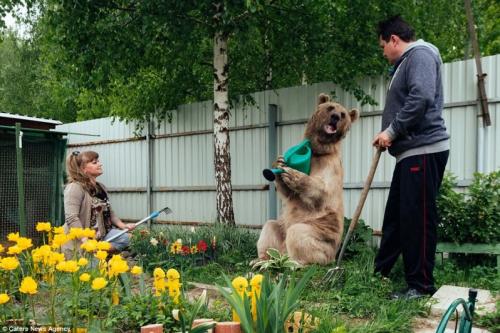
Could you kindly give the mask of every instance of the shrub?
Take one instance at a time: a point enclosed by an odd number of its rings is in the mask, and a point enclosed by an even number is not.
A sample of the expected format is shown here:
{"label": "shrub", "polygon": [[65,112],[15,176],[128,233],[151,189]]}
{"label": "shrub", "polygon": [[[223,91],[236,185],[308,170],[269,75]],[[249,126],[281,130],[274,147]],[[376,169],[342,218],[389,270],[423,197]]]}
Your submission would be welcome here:
{"label": "shrub", "polygon": [[[371,243],[373,231],[370,227],[365,224],[364,220],[360,219],[357,225],[352,234],[346,249],[345,258],[349,258],[358,255],[367,251],[371,251],[371,248],[367,245]],[[342,241],[344,241],[350,224],[352,219],[344,218],[344,231]]]}
{"label": "shrub", "polygon": [[496,171],[489,174],[484,174],[476,173],[467,193],[460,193],[455,191],[456,181],[456,177],[448,173],[444,177],[438,197],[437,204],[440,218],[438,226],[438,240],[443,241],[462,243],[468,242],[477,243],[498,243],[500,240],[500,229],[498,226],[500,222],[500,171]]}
{"label": "shrub", "polygon": [[[254,259],[257,255],[256,251],[257,233],[243,228],[232,228],[222,224],[216,223],[212,225],[194,228],[174,226],[156,227],[150,231],[143,229],[135,231],[131,243],[131,250],[138,255],[138,259],[142,260],[144,267],[149,269],[157,265],[178,267],[182,269],[196,265],[203,265],[210,261],[214,261],[225,264],[234,264]],[[188,253],[187,249],[200,244],[200,242],[206,243],[207,247],[206,251],[192,251]],[[185,250],[178,253],[172,250],[172,244],[180,239]]]}

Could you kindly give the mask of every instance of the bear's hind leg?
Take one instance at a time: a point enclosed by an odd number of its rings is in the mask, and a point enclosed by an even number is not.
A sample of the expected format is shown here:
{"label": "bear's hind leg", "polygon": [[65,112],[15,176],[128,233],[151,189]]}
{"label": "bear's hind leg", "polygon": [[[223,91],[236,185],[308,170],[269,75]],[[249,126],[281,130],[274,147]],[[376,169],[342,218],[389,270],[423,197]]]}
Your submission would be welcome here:
{"label": "bear's hind leg", "polygon": [[286,249],[291,258],[303,265],[316,263],[322,265],[326,265],[332,263],[335,258],[336,250],[334,244],[321,240],[314,228],[310,225],[302,223],[292,225],[287,231],[286,238]]}
{"label": "bear's hind leg", "polygon": [[259,239],[257,243],[258,257],[262,259],[267,259],[267,255],[266,251],[270,248],[274,248],[278,250],[282,253],[284,253],[286,249],[285,244],[285,236],[283,233],[278,221],[276,220],[270,220],[265,223],[262,229]]}

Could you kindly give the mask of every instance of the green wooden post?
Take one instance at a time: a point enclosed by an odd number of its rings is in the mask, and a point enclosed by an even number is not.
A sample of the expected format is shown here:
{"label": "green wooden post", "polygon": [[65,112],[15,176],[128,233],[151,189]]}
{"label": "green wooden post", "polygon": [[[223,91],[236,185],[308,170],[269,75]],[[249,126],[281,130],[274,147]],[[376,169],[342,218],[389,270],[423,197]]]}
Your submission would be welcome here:
{"label": "green wooden post", "polygon": [[494,244],[483,244],[465,243],[461,244],[451,243],[437,243],[436,253],[455,253],[478,254],[488,254],[497,256],[497,269],[500,275],[500,243]]}
{"label": "green wooden post", "polygon": [[62,191],[63,181],[64,161],[66,141],[67,140],[54,137],[53,142],[55,149],[55,153],[53,159],[53,177],[52,182],[54,190],[53,195],[53,205],[51,205],[50,218],[51,218],[50,222],[55,226],[59,226],[63,224],[61,220],[62,220],[61,211],[62,213]]}
{"label": "green wooden post", "polygon": [[[268,132],[268,167],[271,167],[271,164],[276,160],[277,156],[277,130],[276,125],[278,108],[276,104],[268,104],[268,125],[269,123]],[[275,186],[273,181],[269,183],[268,200],[268,219],[277,219],[277,195]]]}
{"label": "green wooden post", "polygon": [[20,236],[27,236],[26,225],[25,210],[24,175],[23,161],[22,150],[22,134],[21,127],[20,123],[15,122],[16,136],[16,159],[18,194],[18,206],[19,224]]}

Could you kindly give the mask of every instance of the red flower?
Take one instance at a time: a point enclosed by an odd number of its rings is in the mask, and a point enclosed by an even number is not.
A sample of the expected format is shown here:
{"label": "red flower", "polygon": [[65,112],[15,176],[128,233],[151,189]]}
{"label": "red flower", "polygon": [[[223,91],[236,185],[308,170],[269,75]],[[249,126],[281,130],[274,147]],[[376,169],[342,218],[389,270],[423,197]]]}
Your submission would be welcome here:
{"label": "red flower", "polygon": [[181,251],[183,255],[189,255],[190,253],[190,247],[186,245],[184,245],[181,247]]}
{"label": "red flower", "polygon": [[204,240],[200,240],[197,245],[198,251],[199,252],[205,252],[207,249],[207,244]]}

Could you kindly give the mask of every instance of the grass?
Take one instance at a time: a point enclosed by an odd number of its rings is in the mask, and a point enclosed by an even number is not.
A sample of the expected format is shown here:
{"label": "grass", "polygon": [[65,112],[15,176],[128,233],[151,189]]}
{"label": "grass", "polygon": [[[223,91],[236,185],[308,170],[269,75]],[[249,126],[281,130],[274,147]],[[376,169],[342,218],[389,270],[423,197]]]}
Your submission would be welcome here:
{"label": "grass", "polygon": [[[301,301],[301,308],[321,319],[321,323],[314,332],[330,333],[355,332],[371,333],[394,332],[413,332],[413,320],[418,317],[427,317],[431,309],[425,300],[407,301],[394,301],[387,298],[391,291],[400,289],[405,286],[403,270],[401,260],[396,265],[389,280],[380,277],[373,274],[373,261],[376,251],[369,249],[363,252],[351,257],[345,261],[345,278],[343,284],[330,287],[321,282],[329,267],[318,267],[318,271],[315,275],[310,286],[305,293]],[[451,261],[446,261],[444,265],[437,265],[435,271],[437,286],[448,284],[488,289],[495,293],[500,292],[500,279],[497,274],[495,267],[473,267],[467,270],[457,270],[457,266]],[[207,266],[194,268],[184,273],[186,280],[212,284],[224,285],[222,273],[232,277],[249,274],[250,267],[244,264],[228,266],[213,263]],[[212,309],[204,315],[219,320],[229,320],[230,312],[219,302],[217,307]],[[479,317],[477,322],[487,328],[498,327],[498,314],[489,314],[483,321]]]}
{"label": "grass", "polygon": [[[345,272],[344,279],[332,288],[321,281],[329,267],[319,267],[309,286],[301,299],[301,308],[321,319],[320,324],[314,332],[335,333],[361,332],[366,333],[399,332],[412,332],[415,318],[428,316],[430,308],[426,300],[406,301],[394,301],[387,298],[391,291],[398,290],[405,287],[403,268],[401,260],[396,264],[388,280],[373,274],[373,266],[375,250],[366,245],[366,239],[360,234],[359,241],[352,244],[351,251],[346,252],[344,264]],[[254,231],[216,226],[197,229],[205,238],[215,235],[218,240],[218,258],[204,266],[185,266],[182,273],[183,280],[209,284],[225,285],[223,273],[231,279],[239,275],[248,276],[251,270],[250,261],[256,257],[255,247],[257,235]],[[479,266],[470,265],[466,267],[449,259],[442,264],[437,261],[434,273],[437,287],[447,284],[491,290],[494,295],[500,293],[500,278],[495,267]],[[226,303],[216,299],[202,316],[222,321],[231,319],[231,311]],[[476,322],[493,331],[499,326],[498,311],[483,318],[478,317]],[[186,228],[160,228],[164,232],[168,232],[171,238],[186,238]],[[296,273],[300,277],[304,272],[300,271]]]}

